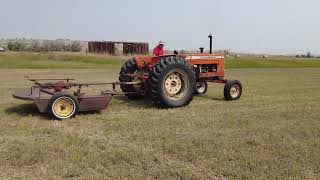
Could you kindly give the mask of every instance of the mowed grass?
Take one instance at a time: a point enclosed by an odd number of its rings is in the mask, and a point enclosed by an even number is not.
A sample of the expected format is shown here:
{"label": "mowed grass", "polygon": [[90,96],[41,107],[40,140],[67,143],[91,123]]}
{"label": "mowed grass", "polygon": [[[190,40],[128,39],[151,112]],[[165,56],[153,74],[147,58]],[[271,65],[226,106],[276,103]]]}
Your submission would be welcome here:
{"label": "mowed grass", "polygon": [[[11,52],[4,53],[0,53],[0,69],[46,69],[120,69],[124,62],[133,57],[130,56],[116,56],[100,55],[96,55],[81,53],[67,53],[51,52],[47,53]],[[226,58],[226,69],[233,68],[297,68],[316,67],[320,67],[320,58],[310,58],[312,59],[302,58],[276,57],[272,57],[265,59],[254,57],[246,57],[234,58],[232,57]]]}
{"label": "mowed grass", "polygon": [[223,85],[211,84],[207,95],[195,98],[189,106],[175,109],[156,109],[149,100],[131,101],[123,97],[115,97],[109,108],[99,113],[80,114],[76,118],[64,121],[51,121],[44,115],[39,114],[32,104],[10,98],[13,88],[22,88],[28,85],[22,77],[27,74],[31,74],[35,77],[59,77],[63,75],[85,81],[105,81],[117,79],[118,70],[34,70],[4,69],[0,71],[0,178],[47,179],[73,178],[88,179],[140,179],[144,178],[175,179],[210,179],[214,178],[243,179],[320,179],[320,93],[320,68],[282,69],[227,69],[227,77],[231,79],[241,79],[245,91],[240,101],[228,102],[223,100]]}

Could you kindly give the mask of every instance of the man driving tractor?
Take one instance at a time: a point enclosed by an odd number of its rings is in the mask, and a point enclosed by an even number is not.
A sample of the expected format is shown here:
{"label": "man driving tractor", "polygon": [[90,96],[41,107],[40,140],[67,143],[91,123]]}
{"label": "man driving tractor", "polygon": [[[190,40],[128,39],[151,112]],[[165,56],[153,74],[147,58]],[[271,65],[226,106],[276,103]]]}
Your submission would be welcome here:
{"label": "man driving tractor", "polygon": [[158,45],[153,49],[153,56],[163,56],[164,54],[164,42],[162,41],[160,41]]}

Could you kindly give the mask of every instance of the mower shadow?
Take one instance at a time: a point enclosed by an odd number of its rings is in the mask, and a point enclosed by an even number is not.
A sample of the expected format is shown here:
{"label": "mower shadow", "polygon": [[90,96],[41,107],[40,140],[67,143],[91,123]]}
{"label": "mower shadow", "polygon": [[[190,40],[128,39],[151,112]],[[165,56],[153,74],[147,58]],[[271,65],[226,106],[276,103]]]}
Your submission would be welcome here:
{"label": "mower shadow", "polygon": [[[22,117],[28,116],[39,117],[43,118],[45,120],[54,120],[50,118],[49,118],[47,114],[45,113],[40,113],[35,105],[31,103],[27,104],[22,104],[10,107],[6,109],[5,108],[5,113],[9,115],[10,115],[14,114],[19,116]],[[79,112],[79,115],[87,115],[101,113],[101,111],[91,111],[87,112]]]}
{"label": "mower shadow", "polygon": [[49,120],[49,118],[44,114],[39,112],[37,108],[34,104],[30,103],[26,104],[22,104],[10,107],[6,109],[5,108],[5,113],[9,115],[15,114],[22,117],[26,116],[30,116],[41,117],[46,119]]}

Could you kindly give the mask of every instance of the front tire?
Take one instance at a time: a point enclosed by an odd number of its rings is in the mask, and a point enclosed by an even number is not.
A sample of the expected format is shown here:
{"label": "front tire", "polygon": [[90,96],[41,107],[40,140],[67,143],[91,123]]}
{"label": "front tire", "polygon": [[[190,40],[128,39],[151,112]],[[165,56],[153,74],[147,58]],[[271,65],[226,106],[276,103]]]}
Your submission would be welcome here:
{"label": "front tire", "polygon": [[238,100],[241,97],[242,93],[242,85],[240,81],[236,80],[229,80],[231,81],[227,81],[227,83],[225,85],[224,90],[224,94],[225,100],[230,101]]}
{"label": "front tire", "polygon": [[206,94],[206,93],[208,89],[208,83],[205,81],[200,81],[196,83],[196,94],[200,96]]}
{"label": "front tire", "polygon": [[157,106],[162,107],[180,107],[188,105],[192,100],[195,92],[196,86],[195,74],[191,67],[182,59],[180,59],[174,56],[172,56],[160,60],[157,65],[153,69],[151,73],[150,72],[149,83],[150,93],[153,101]]}
{"label": "front tire", "polygon": [[78,113],[79,109],[79,103],[76,97],[72,95],[67,93],[62,92],[54,95],[49,101],[48,105],[48,109],[47,111],[49,115],[52,119],[61,120],[62,120],[75,117]]}

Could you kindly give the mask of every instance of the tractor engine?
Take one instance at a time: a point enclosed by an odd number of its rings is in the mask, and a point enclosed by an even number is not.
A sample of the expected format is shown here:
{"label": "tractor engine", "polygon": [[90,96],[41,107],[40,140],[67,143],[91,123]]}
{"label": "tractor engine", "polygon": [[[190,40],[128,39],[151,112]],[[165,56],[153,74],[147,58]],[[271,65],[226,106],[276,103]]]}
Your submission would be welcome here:
{"label": "tractor engine", "polygon": [[199,71],[200,73],[215,72],[217,71],[217,65],[211,64],[213,65],[204,64],[206,65],[199,65]]}

